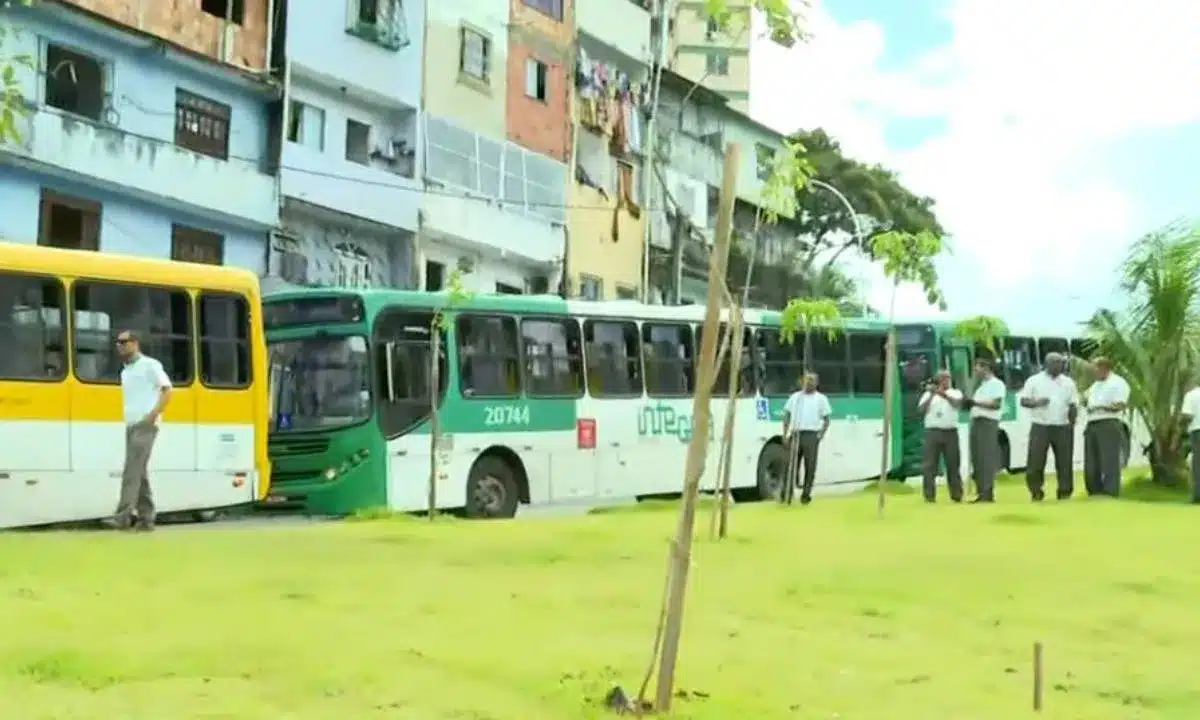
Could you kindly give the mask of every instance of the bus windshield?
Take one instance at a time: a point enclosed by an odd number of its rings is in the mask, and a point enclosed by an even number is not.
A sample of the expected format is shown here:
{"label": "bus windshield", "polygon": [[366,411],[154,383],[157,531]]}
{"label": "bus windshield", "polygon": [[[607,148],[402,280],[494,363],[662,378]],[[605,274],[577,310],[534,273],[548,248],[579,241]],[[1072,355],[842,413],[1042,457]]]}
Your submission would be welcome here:
{"label": "bus windshield", "polygon": [[346,336],[323,336],[268,342],[270,363],[276,382],[272,389],[275,426],[276,431],[325,430],[355,424],[370,418],[372,406],[367,339],[360,335]]}

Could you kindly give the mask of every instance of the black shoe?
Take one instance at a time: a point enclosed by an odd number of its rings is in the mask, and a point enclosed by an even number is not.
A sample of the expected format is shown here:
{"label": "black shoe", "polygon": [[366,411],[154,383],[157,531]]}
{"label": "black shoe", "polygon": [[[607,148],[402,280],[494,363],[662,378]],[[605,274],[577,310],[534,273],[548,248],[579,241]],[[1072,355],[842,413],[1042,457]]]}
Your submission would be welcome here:
{"label": "black shoe", "polygon": [[925,497],[924,500],[926,503],[933,504],[936,502],[936,498],[932,497]]}
{"label": "black shoe", "polygon": [[977,497],[970,501],[972,504],[987,503],[994,503],[994,499],[988,498]]}
{"label": "black shoe", "polygon": [[1044,493],[1035,493],[1031,495],[1031,501],[1036,503],[1040,503],[1044,501]]}
{"label": "black shoe", "polygon": [[807,505],[811,503],[812,498],[808,495],[801,495],[800,500],[801,505]]}
{"label": "black shoe", "polygon": [[960,504],[963,502],[963,498],[961,496],[959,497],[951,497],[951,500],[953,503]]}

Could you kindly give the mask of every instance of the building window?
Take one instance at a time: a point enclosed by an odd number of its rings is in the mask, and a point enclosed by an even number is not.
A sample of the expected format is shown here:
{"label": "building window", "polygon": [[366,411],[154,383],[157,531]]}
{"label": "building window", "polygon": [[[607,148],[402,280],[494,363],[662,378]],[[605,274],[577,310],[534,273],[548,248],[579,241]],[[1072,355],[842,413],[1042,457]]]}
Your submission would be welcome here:
{"label": "building window", "polygon": [[591,275],[581,274],[580,279],[580,296],[582,299],[596,301],[604,299],[603,282],[600,278]]}
{"label": "building window", "polygon": [[320,152],[324,150],[325,122],[325,110],[297,101],[291,101],[289,107],[288,132],[287,137],[289,142],[298,144]]}
{"label": "building window", "polygon": [[618,299],[631,300],[636,300],[638,297],[638,292],[636,287],[618,283],[616,286],[616,295]]}
{"label": "building window", "polygon": [[200,229],[173,223],[171,241],[171,259],[175,261],[214,265],[223,265],[224,235]]}
{"label": "building window", "polygon": [[486,35],[469,27],[461,27],[460,32],[460,72],[470,77],[485,83],[489,81],[490,61],[490,38]]}
{"label": "building window", "polygon": [[201,7],[202,11],[221,19],[227,19],[231,22],[238,25],[242,25],[244,21],[244,4],[243,0],[201,0]]}
{"label": "building window", "polygon": [[775,150],[769,146],[761,143],[755,143],[756,161],[756,175],[759,180],[766,181],[771,175],[773,171],[775,154]]}
{"label": "building window", "polygon": [[523,4],[544,14],[558,21],[563,20],[563,0],[522,0]]}
{"label": "building window", "polygon": [[101,204],[89,199],[67,196],[44,189],[40,195],[38,244],[44,246],[80,250],[98,251],[99,247],[101,212]]}
{"label": "building window", "polygon": [[346,131],[345,158],[349,161],[364,165],[369,164],[370,152],[370,136],[371,126],[351,119],[347,119]]}
{"label": "building window", "polygon": [[526,85],[525,92],[528,97],[544,102],[547,100],[548,67],[545,63],[533,58],[526,58]]}
{"label": "building window", "polygon": [[407,45],[409,41],[402,0],[350,0],[350,8],[348,32],[369,41],[391,50],[398,50]]}
{"label": "building window", "polygon": [[434,261],[426,261],[425,266],[425,291],[430,292],[436,292],[443,289],[445,278],[445,264]]}
{"label": "building window", "polygon": [[98,59],[52,43],[47,45],[44,89],[46,105],[63,111],[99,122],[103,120],[108,102],[106,65]]}
{"label": "building window", "polygon": [[369,255],[359,247],[351,244],[339,244],[334,250],[335,272],[334,284],[338,287],[356,289],[367,289],[371,287],[372,268]]}
{"label": "building window", "polygon": [[718,51],[710,51],[706,53],[706,72],[711,75],[718,76],[729,76],[729,58],[728,54]]}
{"label": "building window", "polygon": [[228,158],[229,127],[231,120],[231,106],[176,88],[176,113],[175,144],[188,150],[223,160]]}
{"label": "building window", "polygon": [[495,292],[498,294],[515,295],[519,295],[523,294],[522,288],[512,285],[500,282],[495,282]]}

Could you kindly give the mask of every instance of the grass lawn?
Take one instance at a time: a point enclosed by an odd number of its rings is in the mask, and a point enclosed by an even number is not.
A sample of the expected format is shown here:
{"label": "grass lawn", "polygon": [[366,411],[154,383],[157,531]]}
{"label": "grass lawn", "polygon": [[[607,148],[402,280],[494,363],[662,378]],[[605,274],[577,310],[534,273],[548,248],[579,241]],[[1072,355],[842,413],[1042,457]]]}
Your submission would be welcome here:
{"label": "grass lawn", "polygon": [[[645,511],[501,523],[428,522],[405,519],[258,528],[237,525],[136,535],[29,533],[0,535],[0,716],[31,720],[50,718],[177,720],[193,718],[568,720],[604,716],[598,701],[615,681],[635,693],[648,659],[674,512]],[[705,695],[678,702],[677,717],[729,720],[783,718],[1006,720],[1030,715],[1032,643],[1046,643],[1046,718],[1200,718],[1196,660],[1200,645],[1200,576],[1195,565],[1200,509],[1182,505],[1085,500],[1029,506],[1020,487],[1006,484],[996,506],[925,506],[914,493],[895,496],[881,521],[872,496],[820,499],[810,507],[746,506],[735,508],[728,542],[698,542],[678,686]]]}

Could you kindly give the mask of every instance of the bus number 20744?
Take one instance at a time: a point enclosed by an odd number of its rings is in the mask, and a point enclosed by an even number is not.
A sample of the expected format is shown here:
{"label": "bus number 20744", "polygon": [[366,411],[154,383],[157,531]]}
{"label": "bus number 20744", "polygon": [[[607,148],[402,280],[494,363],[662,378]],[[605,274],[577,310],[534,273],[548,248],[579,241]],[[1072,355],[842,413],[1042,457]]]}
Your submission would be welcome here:
{"label": "bus number 20744", "polygon": [[496,426],[528,425],[530,421],[530,413],[528,405],[495,405],[484,407],[485,413],[484,424],[489,427]]}

